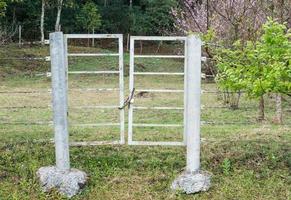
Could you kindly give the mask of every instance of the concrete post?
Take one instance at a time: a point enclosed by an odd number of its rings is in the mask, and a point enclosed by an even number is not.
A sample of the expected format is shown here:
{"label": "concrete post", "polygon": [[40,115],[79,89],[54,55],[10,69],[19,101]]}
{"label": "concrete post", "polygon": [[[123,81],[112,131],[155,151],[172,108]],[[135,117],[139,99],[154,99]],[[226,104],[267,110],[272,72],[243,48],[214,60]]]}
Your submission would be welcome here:
{"label": "concrete post", "polygon": [[70,169],[69,150],[68,131],[67,110],[68,112],[67,93],[68,88],[67,81],[67,46],[66,39],[62,32],[50,33],[50,45],[51,67],[52,79],[53,117],[54,121],[55,143],[56,166],[41,167],[37,172],[37,176],[39,177],[42,187],[44,191],[49,191],[53,188],[55,188],[61,193],[69,197],[76,195],[85,184],[87,180],[87,176],[85,172],[75,169]]}
{"label": "concrete post", "polygon": [[64,38],[62,32],[56,32],[50,34],[50,46],[51,62],[52,84],[53,106],[53,113],[55,137],[56,162],[56,166],[59,170],[66,171],[70,169],[69,151],[68,130],[67,114],[68,110],[67,97],[67,82],[66,75],[67,77],[65,58]]}
{"label": "concrete post", "polygon": [[185,113],[186,118],[185,129],[186,134],[187,154],[187,161],[186,170],[190,172],[194,172],[199,170],[200,166],[200,106],[201,84],[201,44],[202,44],[201,40],[192,35],[187,38],[187,50],[188,54],[187,59],[187,67],[186,84],[185,99],[186,101],[184,107],[186,114]]}
{"label": "concrete post", "polygon": [[172,189],[181,191],[185,193],[190,194],[202,191],[207,191],[210,186],[210,177],[209,173],[200,170],[200,107],[201,85],[201,48],[202,42],[197,36],[193,35],[189,35],[186,42],[187,42],[185,51],[187,54],[185,73],[187,73],[185,77],[185,89],[184,93],[185,97],[184,111],[185,123],[184,132],[186,136],[187,153],[186,158],[187,162],[186,165],[186,169],[172,184]]}

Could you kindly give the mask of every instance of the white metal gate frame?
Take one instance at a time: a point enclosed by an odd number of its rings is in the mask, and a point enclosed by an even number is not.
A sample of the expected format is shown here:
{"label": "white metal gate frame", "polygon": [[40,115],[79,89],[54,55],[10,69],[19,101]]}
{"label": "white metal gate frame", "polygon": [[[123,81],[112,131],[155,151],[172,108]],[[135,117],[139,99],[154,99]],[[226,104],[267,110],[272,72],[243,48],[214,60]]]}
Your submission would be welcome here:
{"label": "white metal gate frame", "polygon": [[[198,188],[199,192],[209,187],[210,179],[210,175],[206,172],[200,171],[200,119],[201,73],[201,47],[202,43],[200,39],[194,35],[188,35],[186,44],[187,50],[187,73],[184,72],[184,78],[186,77],[187,84],[185,87],[185,79],[184,82],[184,143],[186,140],[186,149],[187,153],[186,160],[186,169],[173,183],[171,189],[177,190],[177,189],[187,193],[189,191],[196,191],[197,187],[193,187],[201,183],[202,178],[204,180],[205,184]],[[70,173],[71,168],[70,168],[69,145],[68,138],[69,140],[67,117],[67,105],[68,95],[67,91],[68,87],[67,83],[68,73],[68,65],[67,44],[67,37],[64,42],[63,32],[56,32],[54,33],[50,33],[50,53],[52,58],[51,61],[53,104],[53,110],[55,143],[56,169],[53,169],[53,173],[60,173],[60,171],[66,175]],[[131,137],[130,144],[145,144],[149,145],[153,144],[170,145],[185,144],[180,142],[164,143],[157,142],[155,143],[145,143],[141,141],[133,141]],[[50,167],[40,168],[44,176],[48,175],[47,170],[51,173],[53,167],[49,166]],[[131,72],[134,72],[134,60],[132,56],[131,61]],[[190,184],[179,184],[186,179],[191,179]],[[132,95],[134,90],[133,79],[131,79],[131,87]],[[134,48],[131,42],[131,53]],[[130,78],[133,78],[134,73],[132,73]],[[132,137],[132,131],[129,136]],[[187,138],[185,141],[185,133]],[[80,172],[83,176],[83,172]],[[133,117],[131,113],[131,118]]]}
{"label": "white metal gate frame", "polygon": [[[101,105],[97,106],[78,106],[78,108],[106,109],[117,109],[123,106],[124,96],[124,89],[123,56],[123,34],[64,34],[65,63],[66,64],[67,78],[68,80],[68,74],[119,74],[119,88],[89,88],[85,90],[90,91],[114,91],[119,90],[119,105],[115,105],[105,106]],[[116,71],[69,71],[68,64],[68,57],[106,57],[104,56],[119,57],[119,69]],[[68,53],[68,39],[107,39],[109,38],[118,39],[118,53]],[[106,123],[84,124],[72,124],[71,126],[88,127],[92,127],[115,126],[120,126],[120,139],[112,141],[102,141],[70,142],[71,145],[83,146],[84,145],[91,145],[114,144],[125,144],[124,109],[119,109],[119,113],[120,117],[119,123]]]}
{"label": "white metal gate frame", "polygon": [[[186,90],[187,84],[186,85],[187,65],[187,37],[182,37],[160,36],[130,36],[130,73],[129,88],[131,94],[134,90],[138,92],[145,92],[168,93],[182,93]],[[185,110],[186,104],[186,97],[185,92],[184,95],[184,108],[182,107],[135,107],[133,104],[133,100],[129,107],[128,122],[128,145],[157,145],[166,146],[164,145],[171,146],[182,146],[186,145],[186,132],[185,128],[186,120],[186,114]],[[183,124],[137,124],[133,123],[133,112],[136,108],[136,110],[141,109],[164,110],[184,110],[184,120]],[[179,141],[133,141],[133,127],[184,127],[183,142]],[[178,90],[156,89],[136,89],[134,86],[134,75],[155,75],[184,76],[184,90]],[[134,45],[136,40],[141,41],[184,41],[184,55],[135,55],[134,50]],[[175,58],[179,59],[184,58],[184,73],[178,72],[135,72],[134,67],[134,58]]]}

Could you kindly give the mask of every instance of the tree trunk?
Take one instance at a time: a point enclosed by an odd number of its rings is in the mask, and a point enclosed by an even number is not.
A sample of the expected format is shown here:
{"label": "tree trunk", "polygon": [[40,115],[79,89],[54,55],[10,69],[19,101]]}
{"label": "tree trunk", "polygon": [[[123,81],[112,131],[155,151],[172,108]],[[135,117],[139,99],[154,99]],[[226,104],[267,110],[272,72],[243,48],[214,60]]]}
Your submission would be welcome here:
{"label": "tree trunk", "polygon": [[130,0],[130,4],[129,7],[132,8],[132,0]]}
{"label": "tree trunk", "polygon": [[280,3],[280,22],[283,23],[284,23],[284,10],[285,0],[281,0]]}
{"label": "tree trunk", "polygon": [[206,23],[207,27],[207,32],[209,30],[210,26],[209,13],[209,0],[207,0],[206,3],[206,14],[207,14],[206,18],[207,22],[206,21],[207,25]]}
{"label": "tree trunk", "polygon": [[127,51],[129,51],[129,44],[130,38],[130,34],[128,32],[127,37],[126,50]]}
{"label": "tree trunk", "polygon": [[19,44],[19,47],[23,46],[22,45],[22,27],[20,24],[18,28]]}
{"label": "tree trunk", "polygon": [[60,25],[60,21],[62,8],[63,0],[58,0],[57,12],[57,16],[55,26],[55,31],[60,31],[61,30]]}
{"label": "tree trunk", "polygon": [[280,94],[276,94],[275,98],[276,104],[276,113],[274,119],[273,117],[273,122],[277,124],[281,124],[283,123],[282,110],[282,95]]}
{"label": "tree trunk", "polygon": [[[87,38],[87,46],[90,47],[90,38]],[[90,29],[88,28],[87,33],[89,36],[90,32]]]}
{"label": "tree trunk", "polygon": [[141,40],[140,41],[140,54],[142,54],[143,48],[143,44]]}
{"label": "tree trunk", "polygon": [[263,94],[260,98],[259,102],[259,106],[258,119],[257,117],[258,122],[261,122],[265,120],[264,105],[264,99]]}
{"label": "tree trunk", "polygon": [[41,16],[40,25],[41,39],[41,44],[44,45],[44,23],[45,9],[45,0],[42,0],[41,11]]}

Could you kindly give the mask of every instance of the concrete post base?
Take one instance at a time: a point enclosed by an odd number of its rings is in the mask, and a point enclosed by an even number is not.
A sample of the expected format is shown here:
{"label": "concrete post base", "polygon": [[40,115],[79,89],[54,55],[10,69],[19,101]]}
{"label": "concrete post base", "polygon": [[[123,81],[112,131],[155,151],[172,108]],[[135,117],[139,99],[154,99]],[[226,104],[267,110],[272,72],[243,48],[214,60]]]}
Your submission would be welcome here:
{"label": "concrete post base", "polygon": [[77,194],[84,186],[88,178],[86,173],[82,171],[75,169],[71,169],[70,171],[66,172],[61,171],[54,166],[50,166],[46,167],[42,167],[37,171],[37,175],[40,181],[42,187],[45,192],[47,192],[54,188],[55,188],[62,194],[70,198],[71,197]]}
{"label": "concrete post base", "polygon": [[176,178],[172,184],[171,189],[182,192],[187,194],[191,194],[196,193],[202,191],[207,191],[210,187],[211,177],[209,173],[201,171],[197,171],[199,172],[183,172],[177,179]]}

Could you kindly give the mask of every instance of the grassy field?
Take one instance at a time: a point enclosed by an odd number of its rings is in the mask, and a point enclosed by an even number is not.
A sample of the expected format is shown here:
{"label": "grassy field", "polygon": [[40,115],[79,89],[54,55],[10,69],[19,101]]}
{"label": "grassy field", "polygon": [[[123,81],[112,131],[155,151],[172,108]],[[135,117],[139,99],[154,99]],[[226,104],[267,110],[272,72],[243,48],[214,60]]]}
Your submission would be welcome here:
{"label": "grassy field", "polygon": [[[114,146],[71,147],[71,166],[85,171],[90,175],[89,182],[82,193],[73,198],[98,200],[117,199],[125,200],[180,199],[190,200],[195,199],[240,200],[291,199],[291,131],[290,98],[285,97],[284,106],[284,125],[275,125],[271,123],[274,112],[273,99],[266,97],[266,121],[260,124],[256,123],[257,101],[242,97],[239,109],[233,110],[226,108],[208,108],[224,106],[221,95],[214,93],[204,93],[202,97],[203,108],[201,119],[214,124],[206,124],[201,127],[202,143],[202,169],[213,173],[212,186],[208,192],[191,195],[175,193],[170,190],[170,184],[185,167],[185,147],[172,147]],[[0,199],[66,199],[54,191],[43,193],[40,188],[35,173],[39,167],[54,164],[54,147],[49,141],[53,136],[52,126],[48,124],[52,119],[52,113],[49,107],[51,100],[51,94],[46,92],[50,87],[50,78],[34,75],[46,72],[49,67],[48,63],[25,61],[0,60],[0,136]],[[119,123],[118,109],[80,109],[76,106],[101,105],[119,105],[118,91],[114,92],[79,91],[85,88],[118,88],[118,78],[114,75],[107,76],[103,75],[69,75],[69,103],[70,141],[77,141],[114,140],[118,139],[119,133],[118,127],[78,127],[73,124],[110,122]],[[134,140],[163,141],[180,141],[182,137],[182,128],[166,128],[149,127],[134,129]],[[183,119],[182,111],[152,111],[137,110],[134,114],[134,123],[182,123]],[[168,94],[148,93],[144,95],[135,94],[135,106],[183,106],[182,94]],[[179,77],[166,77],[148,76],[135,78],[136,88],[171,89],[183,89],[183,79]],[[69,70],[88,70],[117,69],[117,60],[110,58],[84,58],[70,60]],[[152,59],[138,59],[136,63],[136,71],[183,71],[182,62],[178,60]],[[0,58],[7,56],[43,56],[48,54],[47,48],[25,48],[21,49],[10,47],[0,49]],[[128,54],[125,54],[125,94],[128,94]],[[204,82],[202,86],[205,91],[217,91],[216,84]],[[23,94],[16,91],[42,91],[38,93]],[[73,48],[74,52],[84,50],[81,48]],[[33,124],[35,122],[45,123],[39,125]],[[6,107],[18,107],[12,109]]]}

